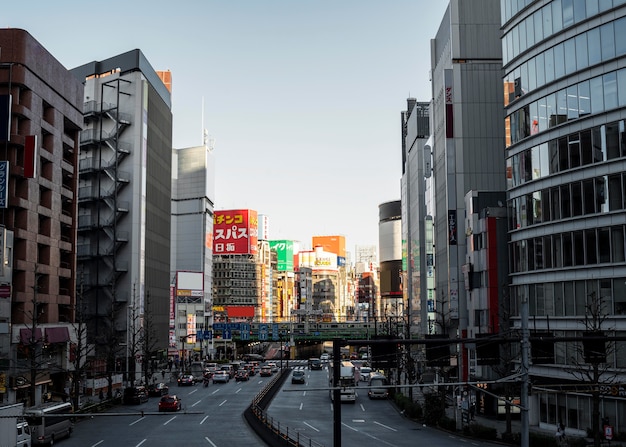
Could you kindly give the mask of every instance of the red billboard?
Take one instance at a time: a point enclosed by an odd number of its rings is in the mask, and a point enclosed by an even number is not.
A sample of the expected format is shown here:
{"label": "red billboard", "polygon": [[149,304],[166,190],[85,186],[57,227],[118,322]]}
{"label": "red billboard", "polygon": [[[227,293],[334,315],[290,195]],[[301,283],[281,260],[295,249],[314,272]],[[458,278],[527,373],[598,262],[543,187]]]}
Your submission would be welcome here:
{"label": "red billboard", "polygon": [[226,211],[214,211],[213,248],[213,254],[257,254],[258,230],[258,219],[257,212],[253,210],[226,210]]}

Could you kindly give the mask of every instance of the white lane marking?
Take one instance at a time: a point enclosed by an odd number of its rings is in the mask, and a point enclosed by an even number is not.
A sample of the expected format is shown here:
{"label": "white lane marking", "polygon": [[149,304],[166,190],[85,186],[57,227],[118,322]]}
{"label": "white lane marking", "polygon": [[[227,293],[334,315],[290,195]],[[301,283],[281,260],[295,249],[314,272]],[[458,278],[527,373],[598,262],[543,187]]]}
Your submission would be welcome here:
{"label": "white lane marking", "polygon": [[197,387],[196,389],[193,390],[188,393],[188,395],[190,395],[198,391]]}
{"label": "white lane marking", "polygon": [[162,425],[167,425],[167,424],[177,418],[175,417],[177,416],[174,416],[171,418]]}
{"label": "white lane marking", "polygon": [[365,408],[364,408],[363,404],[360,404],[360,406],[363,412],[365,412]]}
{"label": "white lane marking", "polygon": [[359,430],[357,429],[352,427],[342,422],[341,425],[342,425],[356,432],[357,431]]}
{"label": "white lane marking", "polygon": [[98,442],[97,443],[92,445],[91,447],[95,447],[104,442],[104,440],[102,440]]}
{"label": "white lane marking", "polygon": [[235,394],[239,393],[242,389],[243,388],[240,388],[236,390]]}
{"label": "white lane marking", "polygon": [[360,433],[364,435],[381,443],[394,447],[396,447],[396,445],[385,441],[367,433],[361,430],[351,427],[348,425],[342,422],[342,425],[352,430]]}
{"label": "white lane marking", "polygon": [[384,424],[380,423],[376,421],[374,421],[374,424],[376,424],[382,427],[392,431],[397,432],[397,429],[395,429]]}
{"label": "white lane marking", "polygon": [[207,437],[205,437],[205,440],[214,447],[217,447],[216,444],[215,444]]}
{"label": "white lane marking", "polygon": [[319,429],[318,429],[311,425],[306,422],[302,422],[306,425],[312,429],[318,432],[319,432]]}
{"label": "white lane marking", "polygon": [[226,399],[217,406],[221,406],[220,407],[223,405],[228,401]]}
{"label": "white lane marking", "polygon": [[131,426],[143,420],[144,418],[145,420],[145,417],[141,417],[141,418],[129,424],[129,426]]}
{"label": "white lane marking", "polygon": [[303,392],[303,397],[306,396],[306,391]]}
{"label": "white lane marking", "polygon": [[303,406],[303,404],[301,401],[299,409],[302,410]]}
{"label": "white lane marking", "polygon": [[135,446],[137,447],[141,446],[144,442],[146,442],[147,439],[143,439],[140,443]]}
{"label": "white lane marking", "polygon": [[193,404],[192,403],[192,407],[193,407],[200,403],[202,401],[200,400],[198,401]]}
{"label": "white lane marking", "polygon": [[207,420],[209,416],[205,416],[200,423],[201,424],[202,424]]}
{"label": "white lane marking", "polygon": [[212,394],[216,394],[219,390],[219,388],[217,389],[216,390],[212,392]]}

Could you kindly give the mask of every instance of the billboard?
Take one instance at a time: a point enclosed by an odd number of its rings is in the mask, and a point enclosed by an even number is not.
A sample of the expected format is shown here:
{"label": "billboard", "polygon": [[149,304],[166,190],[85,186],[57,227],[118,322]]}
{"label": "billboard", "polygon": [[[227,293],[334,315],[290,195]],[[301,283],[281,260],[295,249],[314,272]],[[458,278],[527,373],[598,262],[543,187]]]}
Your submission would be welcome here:
{"label": "billboard", "polygon": [[258,230],[258,219],[257,212],[253,210],[223,210],[214,212],[214,224],[213,253],[217,255],[224,254],[257,254]]}
{"label": "billboard", "polygon": [[345,238],[344,236],[312,236],[313,247],[321,246],[325,252],[335,253],[338,257],[346,257]]}
{"label": "billboard", "polygon": [[294,267],[293,258],[294,260],[294,245],[293,241],[285,240],[278,240],[274,241],[269,241],[270,246],[270,250],[276,251],[277,255],[277,271],[293,271]]}

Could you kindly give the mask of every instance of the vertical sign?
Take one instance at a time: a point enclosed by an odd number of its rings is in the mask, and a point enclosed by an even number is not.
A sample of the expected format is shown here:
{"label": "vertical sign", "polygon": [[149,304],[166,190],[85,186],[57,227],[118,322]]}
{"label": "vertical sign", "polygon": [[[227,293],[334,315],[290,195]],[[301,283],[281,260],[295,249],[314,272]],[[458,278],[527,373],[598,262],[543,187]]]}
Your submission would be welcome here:
{"label": "vertical sign", "polygon": [[9,166],[9,161],[0,161],[0,208],[8,208],[8,188]]}
{"label": "vertical sign", "polygon": [[453,124],[454,126],[453,111],[453,77],[451,69],[445,69],[444,73],[445,115],[445,126],[446,138],[454,138]]}
{"label": "vertical sign", "polygon": [[449,241],[449,245],[457,245],[457,210],[448,210],[448,225]]}

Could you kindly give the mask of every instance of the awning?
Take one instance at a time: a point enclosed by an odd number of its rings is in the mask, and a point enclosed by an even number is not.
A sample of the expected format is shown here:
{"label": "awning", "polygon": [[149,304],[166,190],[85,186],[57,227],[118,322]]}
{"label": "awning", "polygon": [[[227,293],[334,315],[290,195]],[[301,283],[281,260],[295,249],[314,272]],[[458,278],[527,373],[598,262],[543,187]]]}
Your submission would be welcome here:
{"label": "awning", "polygon": [[[23,345],[30,345],[31,341],[31,335],[32,331],[31,328],[20,328],[20,340]],[[42,341],[43,338],[41,328],[37,327],[35,330],[34,342],[36,343]]]}
{"label": "awning", "polygon": [[45,332],[47,343],[64,343],[70,340],[68,328],[64,326],[60,327],[46,327]]}

